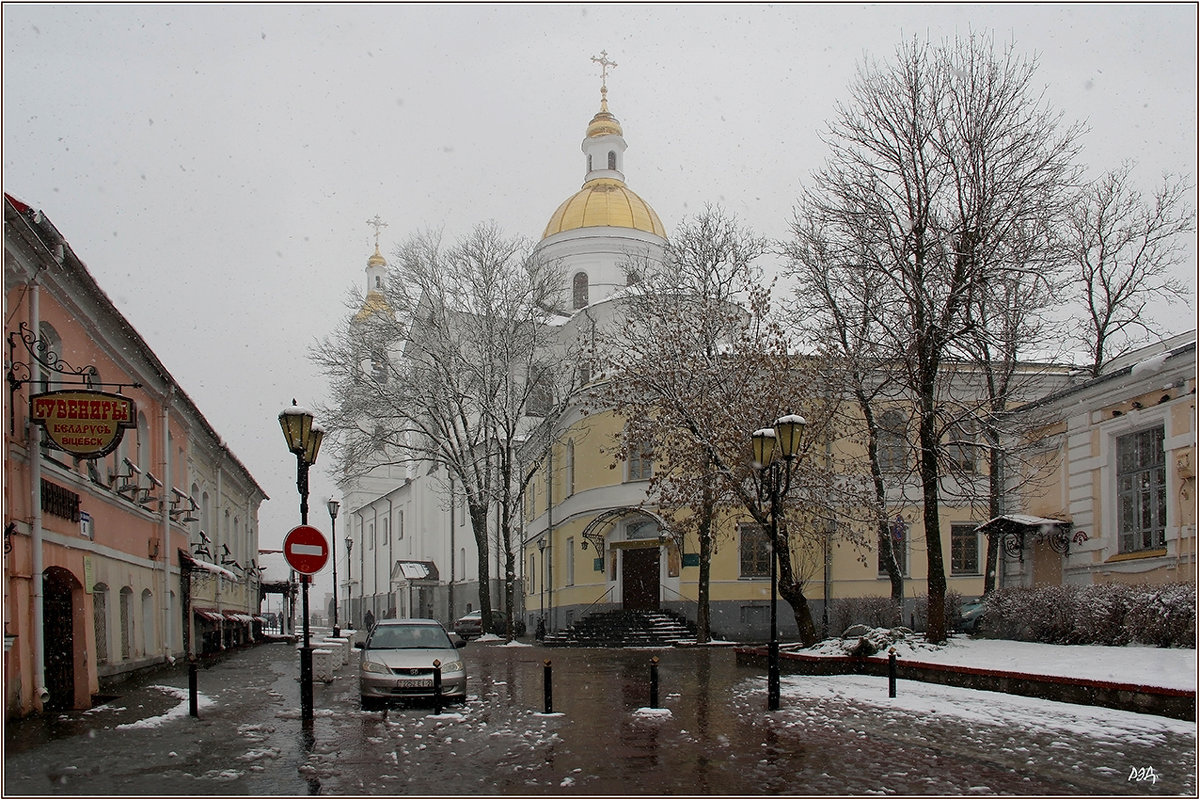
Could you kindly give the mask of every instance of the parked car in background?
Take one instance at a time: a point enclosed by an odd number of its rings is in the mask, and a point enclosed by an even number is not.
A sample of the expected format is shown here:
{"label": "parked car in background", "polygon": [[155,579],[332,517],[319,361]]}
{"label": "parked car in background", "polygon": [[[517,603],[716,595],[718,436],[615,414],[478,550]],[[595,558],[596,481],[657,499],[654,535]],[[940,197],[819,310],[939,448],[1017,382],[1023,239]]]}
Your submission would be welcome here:
{"label": "parked car in background", "polygon": [[960,606],[960,613],[955,627],[957,631],[968,633],[973,633],[977,632],[978,626],[983,613],[985,604],[983,599],[968,601],[963,602]]}
{"label": "parked car in background", "polygon": [[459,649],[467,643],[462,638],[449,634],[438,621],[430,619],[390,619],[378,621],[361,648],[360,681],[361,708],[371,711],[392,702],[432,699],[435,691],[434,660],[440,661],[442,697],[448,702],[465,702],[466,690],[465,664]]}
{"label": "parked car in background", "polygon": [[492,633],[505,630],[506,624],[505,614],[497,610],[493,610],[491,617],[492,623],[488,630],[483,629],[481,612],[477,610],[468,613],[455,621],[454,626],[454,632],[465,639],[481,636],[484,633]]}

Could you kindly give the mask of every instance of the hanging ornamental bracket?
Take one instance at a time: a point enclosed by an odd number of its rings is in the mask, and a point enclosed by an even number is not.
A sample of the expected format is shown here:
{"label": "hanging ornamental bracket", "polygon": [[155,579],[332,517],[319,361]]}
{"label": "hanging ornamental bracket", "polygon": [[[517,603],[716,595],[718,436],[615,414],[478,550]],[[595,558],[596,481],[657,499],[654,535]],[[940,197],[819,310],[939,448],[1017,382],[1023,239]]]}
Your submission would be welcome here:
{"label": "hanging ornamental bracket", "polygon": [[[56,384],[81,386],[88,391],[100,387],[111,387],[120,390],[126,388],[141,388],[142,384],[137,382],[119,383],[98,381],[98,369],[93,365],[78,367],[73,366],[52,349],[51,342],[44,337],[36,335],[26,322],[22,321],[17,331],[11,332],[8,337],[9,355],[6,375],[10,392],[10,433],[15,432],[15,394],[24,384],[32,382],[33,364],[37,363],[42,372],[69,377],[55,379]],[[24,347],[30,361],[17,361],[17,343]]]}

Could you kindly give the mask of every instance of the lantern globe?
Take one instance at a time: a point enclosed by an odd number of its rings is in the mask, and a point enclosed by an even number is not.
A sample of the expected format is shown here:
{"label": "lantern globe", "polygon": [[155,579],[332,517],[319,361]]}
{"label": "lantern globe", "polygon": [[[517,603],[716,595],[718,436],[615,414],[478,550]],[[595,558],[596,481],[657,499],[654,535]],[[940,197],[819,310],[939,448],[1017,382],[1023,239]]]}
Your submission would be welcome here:
{"label": "lantern globe", "polygon": [[334,498],[330,498],[327,502],[327,509],[332,519],[336,519],[340,506],[340,504],[338,500]]}
{"label": "lantern globe", "polygon": [[292,405],[279,413],[279,422],[289,449],[293,453],[304,454],[312,430],[313,418],[312,413],[296,405],[294,400]]}
{"label": "lantern globe", "polygon": [[775,424],[775,428],[781,456],[785,459],[793,458],[799,451],[801,438],[806,422],[802,416],[791,414],[779,418]]}
{"label": "lantern globe", "polygon": [[776,450],[776,432],[770,428],[764,428],[755,431],[751,436],[753,451],[753,460],[756,468],[763,469],[775,458]]}

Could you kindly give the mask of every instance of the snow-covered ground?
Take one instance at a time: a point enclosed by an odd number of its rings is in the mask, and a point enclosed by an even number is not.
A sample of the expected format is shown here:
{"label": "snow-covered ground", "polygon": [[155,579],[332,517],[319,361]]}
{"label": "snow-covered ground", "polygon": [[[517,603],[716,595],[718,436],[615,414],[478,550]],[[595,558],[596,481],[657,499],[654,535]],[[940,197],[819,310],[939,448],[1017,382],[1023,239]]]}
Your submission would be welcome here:
{"label": "snow-covered ground", "polygon": [[[1197,686],[1197,653],[1196,649],[1162,648],[1133,645],[1121,647],[1078,645],[1052,645],[1007,640],[977,639],[955,635],[943,646],[932,645],[917,637],[906,638],[894,644],[898,659],[920,662],[1116,682],[1194,691]],[[795,650],[806,655],[845,655],[846,640],[826,640],[812,648]],[[877,655],[885,658],[888,651],[884,648]]]}

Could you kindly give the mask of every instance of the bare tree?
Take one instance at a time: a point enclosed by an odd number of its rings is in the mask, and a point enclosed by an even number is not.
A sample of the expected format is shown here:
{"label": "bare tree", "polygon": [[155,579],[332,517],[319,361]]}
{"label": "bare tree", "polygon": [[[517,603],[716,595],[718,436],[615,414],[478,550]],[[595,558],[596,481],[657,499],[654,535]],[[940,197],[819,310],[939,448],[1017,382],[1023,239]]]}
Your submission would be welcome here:
{"label": "bare tree", "polygon": [[524,240],[506,238],[495,226],[483,223],[448,247],[438,232],[417,233],[397,249],[383,296],[371,313],[359,312],[343,330],[318,343],[311,356],[331,380],[333,402],[323,413],[348,479],[389,465],[443,467],[464,497],[478,551],[479,607],[485,623],[491,618],[489,508],[497,508],[497,533],[506,571],[505,596],[511,636],[514,567],[514,527],[525,476],[515,460],[529,427],[532,398],[565,394],[555,384],[568,379],[558,367],[546,316],[561,298],[562,286],[557,272],[531,255]]}
{"label": "bare tree", "polygon": [[758,473],[750,467],[750,433],[801,409],[810,423],[797,464],[797,489],[789,497],[771,549],[779,555],[779,593],[792,607],[803,642],[817,639],[804,588],[812,573],[811,544],[827,531],[818,522],[828,516],[834,481],[821,447],[832,420],[813,359],[798,358],[790,349],[783,329],[770,318],[770,289],[755,262],[767,252],[767,244],[720,209],[709,208],[693,220],[684,220],[668,243],[665,264],[638,263],[634,269],[639,280],[624,294],[621,324],[601,339],[608,379],[601,388],[601,400],[628,420],[618,458],[638,449],[653,453],[654,471],[646,501],[674,512],[672,524],[699,536],[701,574],[698,582],[699,638],[709,638],[709,566],[723,522],[746,512],[763,531],[770,531],[770,509]]}
{"label": "bare tree", "polygon": [[998,55],[989,40],[973,36],[936,46],[913,41],[899,47],[894,64],[860,66],[848,104],[840,106],[826,138],[830,151],[826,168],[817,174],[805,203],[842,251],[868,254],[861,267],[876,271],[883,287],[874,325],[884,336],[881,352],[912,402],[927,558],[929,609],[927,638],[944,641],[947,630],[944,608],[946,585],[940,529],[940,505],[946,413],[955,400],[946,365],[965,357],[976,320],[970,312],[980,294],[1009,270],[1024,269],[1005,258],[1006,243],[1033,220],[1058,211],[1063,188],[1071,185],[1077,127],[1060,131],[1058,117],[1045,110],[1031,84],[1037,63],[1018,57],[1010,47]]}
{"label": "bare tree", "polygon": [[1188,294],[1187,285],[1171,273],[1184,259],[1184,234],[1195,230],[1194,211],[1185,204],[1189,186],[1182,178],[1166,175],[1152,197],[1147,198],[1134,186],[1131,176],[1133,165],[1127,162],[1088,185],[1070,215],[1067,247],[1076,271],[1078,298],[1085,310],[1085,327],[1078,338],[1089,358],[1088,373],[1097,377],[1109,361],[1132,350],[1160,330],[1145,312],[1147,303],[1153,300],[1172,302]]}

